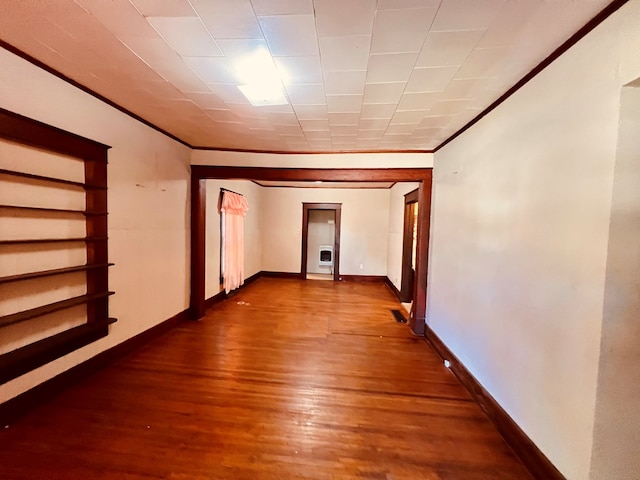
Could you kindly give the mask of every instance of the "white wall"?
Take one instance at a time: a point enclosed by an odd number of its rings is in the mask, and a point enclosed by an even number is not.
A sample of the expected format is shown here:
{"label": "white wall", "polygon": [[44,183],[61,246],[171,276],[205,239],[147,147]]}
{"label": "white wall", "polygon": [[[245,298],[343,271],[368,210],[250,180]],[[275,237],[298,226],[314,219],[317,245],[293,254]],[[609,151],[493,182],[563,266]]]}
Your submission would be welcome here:
{"label": "white wall", "polygon": [[640,1],[634,0],[626,5],[475,126],[436,153],[427,323],[442,339],[569,480],[639,478],[640,472],[623,477],[595,471],[590,475],[592,448],[612,442],[607,448],[615,450],[617,439],[608,435],[593,442],[605,285],[620,92],[623,84],[640,76]]}
{"label": "white wall", "polygon": [[433,167],[433,153],[354,153],[332,154],[284,154],[214,151],[208,150],[194,150],[191,155],[191,161],[194,165],[243,166],[283,168],[429,168]]}
{"label": "white wall", "polygon": [[341,203],[340,266],[339,274],[350,275],[386,275],[386,262],[389,214],[389,189],[327,189],[281,188],[264,188],[262,194],[263,208],[261,229],[262,233],[262,269],[266,271],[291,272],[300,272],[301,263],[302,221],[303,202],[331,203]]}
{"label": "white wall", "polygon": [[117,293],[110,300],[110,315],[119,319],[107,337],[0,386],[0,402],[5,401],[184,310],[188,306],[189,218],[188,196],[190,149],[174,141],[40,69],[0,48],[0,106],[4,108],[111,146],[108,171],[109,233],[109,259],[116,264],[110,271],[110,289]]}
{"label": "white wall", "polygon": [[398,183],[390,189],[389,228],[387,262],[387,275],[389,279],[396,287],[399,291],[401,289],[402,269],[402,253],[403,247],[405,195],[419,187],[418,183],[411,182],[409,183]]}
{"label": "white wall", "polygon": [[219,210],[220,188],[225,188],[245,196],[249,206],[249,210],[244,218],[244,237],[245,279],[261,271],[261,253],[262,245],[260,227],[260,221],[262,208],[261,195],[263,188],[250,181],[244,180],[206,180],[206,226],[205,269],[205,298],[210,298],[224,289],[219,281],[220,275],[220,214]]}

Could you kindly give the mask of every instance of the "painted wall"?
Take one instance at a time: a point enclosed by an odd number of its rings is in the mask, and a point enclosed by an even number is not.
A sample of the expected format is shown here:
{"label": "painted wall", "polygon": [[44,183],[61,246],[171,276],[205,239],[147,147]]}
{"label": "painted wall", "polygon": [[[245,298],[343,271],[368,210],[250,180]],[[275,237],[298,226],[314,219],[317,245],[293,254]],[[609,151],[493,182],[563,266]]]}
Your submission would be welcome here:
{"label": "painted wall", "polygon": [[191,162],[195,165],[244,166],[263,167],[286,168],[290,167],[297,168],[428,168],[433,167],[433,153],[372,153],[316,154],[280,154],[194,150],[191,155]]}
{"label": "painted wall", "polygon": [[70,368],[102,351],[131,337],[184,310],[188,304],[189,220],[188,189],[190,150],[185,147],[40,69],[0,48],[0,106],[4,108],[111,146],[108,171],[109,231],[109,259],[116,264],[110,271],[110,289],[117,293],[110,299],[110,315],[119,319],[107,337],[5,384],[0,386],[0,402],[5,401]]}
{"label": "painted wall", "polygon": [[[595,406],[606,398],[597,390],[602,343],[608,344],[608,324],[602,336],[603,322],[616,315],[616,306],[605,301],[605,282],[626,279],[626,272],[610,278],[607,269],[613,253],[608,251],[611,210],[618,204],[612,201],[621,86],[640,76],[640,1],[634,0],[626,5],[475,126],[435,154],[433,217],[427,323],[442,339],[569,480],[639,478],[639,471],[618,476],[597,467],[591,471],[592,451],[600,449],[610,458],[614,449],[623,448],[625,458],[614,458],[638,467],[613,431],[594,437]],[[639,205],[635,203],[624,211],[637,215]],[[617,334],[612,345],[617,345],[626,330]],[[622,372],[599,372],[614,377]],[[613,401],[604,410],[613,413]],[[635,224],[628,233],[635,239]]]}
{"label": "painted wall", "polygon": [[220,214],[219,210],[220,188],[225,188],[244,195],[249,205],[249,210],[245,216],[244,225],[245,242],[244,246],[245,268],[245,279],[261,271],[261,253],[262,247],[260,227],[260,221],[262,208],[261,195],[263,188],[250,181],[244,180],[207,180],[206,214],[205,285],[205,298],[210,298],[224,289],[219,281],[220,275]]}
{"label": "painted wall", "polygon": [[418,188],[420,184],[411,182],[405,183],[398,183],[390,189],[389,224],[387,261],[387,276],[399,291],[401,289],[402,271],[402,256],[403,244],[404,222],[404,195]]}
{"label": "painted wall", "polygon": [[341,203],[341,229],[340,274],[361,275],[386,275],[386,264],[389,212],[389,189],[332,189],[276,188],[264,188],[262,193],[263,209],[261,229],[262,233],[262,268],[266,271],[291,272],[300,272],[301,262],[302,222],[302,202],[331,203]]}
{"label": "painted wall", "polygon": [[620,121],[614,177],[604,298],[603,323],[596,409],[594,443],[592,465],[592,478],[597,479],[611,478],[629,480],[640,478],[640,367],[640,323],[637,316],[640,311],[640,187],[640,97],[640,79],[637,87],[624,87],[621,98]]}

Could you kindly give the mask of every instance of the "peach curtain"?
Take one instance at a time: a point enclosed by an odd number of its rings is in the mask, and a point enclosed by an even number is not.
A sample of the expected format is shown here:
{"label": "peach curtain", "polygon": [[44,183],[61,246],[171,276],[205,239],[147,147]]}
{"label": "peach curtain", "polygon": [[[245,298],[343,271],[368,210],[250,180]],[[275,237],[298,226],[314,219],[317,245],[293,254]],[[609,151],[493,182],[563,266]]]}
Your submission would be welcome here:
{"label": "peach curtain", "polygon": [[221,204],[221,210],[224,214],[224,232],[223,247],[224,253],[223,276],[223,283],[225,292],[228,293],[232,290],[237,288],[244,283],[244,217],[249,209],[247,202],[244,196],[228,191],[223,191],[223,196]]}

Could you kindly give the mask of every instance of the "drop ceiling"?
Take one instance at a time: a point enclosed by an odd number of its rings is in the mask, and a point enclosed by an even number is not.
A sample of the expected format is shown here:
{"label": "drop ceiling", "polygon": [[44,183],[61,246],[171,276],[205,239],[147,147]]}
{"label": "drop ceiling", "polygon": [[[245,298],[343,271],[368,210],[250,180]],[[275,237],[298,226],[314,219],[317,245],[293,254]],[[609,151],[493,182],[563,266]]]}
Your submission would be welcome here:
{"label": "drop ceiling", "polygon": [[[427,151],[435,148],[478,115],[609,4],[605,0],[131,0],[2,0],[0,7],[0,40],[193,147],[286,152],[326,152]],[[240,81],[232,66],[239,56],[260,47],[269,51],[277,68],[287,76],[283,86],[287,104],[274,106],[252,106],[239,90]]]}

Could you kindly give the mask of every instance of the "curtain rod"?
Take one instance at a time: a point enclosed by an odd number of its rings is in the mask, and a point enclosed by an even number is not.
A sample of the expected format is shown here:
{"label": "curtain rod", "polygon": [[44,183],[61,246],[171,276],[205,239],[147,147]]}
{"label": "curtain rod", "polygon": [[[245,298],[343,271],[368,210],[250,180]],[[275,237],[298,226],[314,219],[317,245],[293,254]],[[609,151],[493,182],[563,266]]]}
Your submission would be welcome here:
{"label": "curtain rod", "polygon": [[223,187],[220,187],[220,190],[224,192],[227,191],[225,192],[233,193],[237,195],[244,196],[243,194],[227,189]]}

